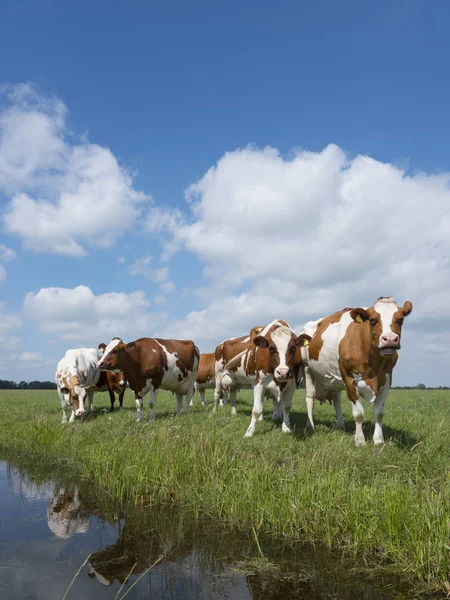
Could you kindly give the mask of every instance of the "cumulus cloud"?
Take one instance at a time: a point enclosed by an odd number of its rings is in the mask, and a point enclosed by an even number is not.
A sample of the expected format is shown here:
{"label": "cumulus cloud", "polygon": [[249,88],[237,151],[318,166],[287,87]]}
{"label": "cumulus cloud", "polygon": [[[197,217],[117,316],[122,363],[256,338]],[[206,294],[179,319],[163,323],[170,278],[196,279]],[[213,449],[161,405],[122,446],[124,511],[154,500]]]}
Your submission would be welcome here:
{"label": "cumulus cloud", "polygon": [[169,267],[155,268],[151,267],[151,260],[152,260],[150,255],[146,255],[136,260],[133,264],[129,266],[128,271],[129,275],[134,276],[144,276],[149,278],[155,282],[159,283],[164,282],[168,279],[169,275]]}
{"label": "cumulus cloud", "polygon": [[138,337],[151,336],[156,322],[159,317],[148,311],[149,304],[143,291],[137,291],[129,293],[110,292],[96,296],[89,287],[81,285],[72,289],[66,288],[42,288],[36,293],[31,292],[27,294],[24,305],[24,310],[27,317],[34,321],[42,332],[54,334],[61,339],[76,342],[80,344],[94,346],[103,341],[108,341],[115,336],[120,336],[129,341]]}
{"label": "cumulus cloud", "polygon": [[16,255],[15,251],[2,244],[0,244],[0,261],[4,262],[8,262],[15,259]]}
{"label": "cumulus cloud", "polygon": [[22,84],[17,86],[4,86],[1,91],[3,102],[0,106],[0,190],[11,198],[2,217],[6,230],[22,238],[24,246],[36,251],[75,256],[86,255],[86,246],[109,247],[125,231],[133,225],[140,212],[139,204],[149,198],[133,188],[132,175],[122,167],[109,149],[71,136],[67,124],[67,108],[60,99],[41,96],[29,85]]}
{"label": "cumulus cloud", "polygon": [[8,312],[6,302],[0,302],[0,335],[9,334],[13,330],[18,329],[22,326],[22,322],[20,318],[16,315],[12,313]]}
{"label": "cumulus cloud", "polygon": [[160,333],[171,334],[177,331],[211,346],[223,337],[247,331],[252,325],[282,316],[298,329],[307,320],[320,317],[348,305],[371,305],[379,295],[393,295],[400,304],[409,299],[416,306],[404,326],[418,332],[415,339],[428,344],[420,331],[435,325],[450,331],[450,312],[448,301],[450,287],[450,174],[409,173],[395,165],[381,162],[367,156],[348,157],[338,146],[331,145],[320,152],[299,151],[285,158],[274,148],[261,149],[251,146],[227,153],[186,191],[186,213],[150,211],[147,227],[151,232],[165,231],[170,238],[165,247],[190,251],[202,261],[209,285],[202,288],[204,307],[175,322]]}
{"label": "cumulus cloud", "polygon": [[19,356],[19,360],[24,362],[31,363],[40,363],[44,362],[44,358],[41,353],[35,352],[22,352]]}

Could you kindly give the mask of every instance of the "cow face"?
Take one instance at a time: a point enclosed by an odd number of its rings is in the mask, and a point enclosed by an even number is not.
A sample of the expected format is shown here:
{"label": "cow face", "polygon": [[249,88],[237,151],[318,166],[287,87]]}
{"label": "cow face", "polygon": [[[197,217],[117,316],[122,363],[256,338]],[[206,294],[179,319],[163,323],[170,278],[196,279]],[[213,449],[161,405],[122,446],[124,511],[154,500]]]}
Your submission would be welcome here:
{"label": "cow face", "polygon": [[372,307],[366,310],[361,308],[355,309],[350,312],[351,316],[355,322],[364,322],[368,321],[370,326],[372,346],[378,349],[382,356],[393,356],[401,347],[401,331],[404,318],[410,314],[412,310],[412,304],[408,300],[403,306],[399,307],[391,297],[380,297]]}
{"label": "cow face", "polygon": [[268,373],[273,373],[274,377],[277,381],[282,382],[289,380],[296,376],[301,359],[300,354],[300,341],[288,326],[280,326],[268,332],[265,336],[259,335],[253,341],[256,347],[264,351],[264,370]]}
{"label": "cow face", "polygon": [[[109,371],[120,372],[120,364],[121,352],[125,346],[120,338],[113,338],[110,343],[106,347],[102,355],[99,359],[97,363],[97,368],[102,371]],[[103,344],[99,345],[103,347]]]}
{"label": "cow face", "polygon": [[86,395],[86,389],[82,386],[78,385],[74,385],[69,387],[62,387],[61,392],[65,395],[69,395],[69,404],[72,408],[75,413],[75,416],[80,416],[85,413],[84,402]]}

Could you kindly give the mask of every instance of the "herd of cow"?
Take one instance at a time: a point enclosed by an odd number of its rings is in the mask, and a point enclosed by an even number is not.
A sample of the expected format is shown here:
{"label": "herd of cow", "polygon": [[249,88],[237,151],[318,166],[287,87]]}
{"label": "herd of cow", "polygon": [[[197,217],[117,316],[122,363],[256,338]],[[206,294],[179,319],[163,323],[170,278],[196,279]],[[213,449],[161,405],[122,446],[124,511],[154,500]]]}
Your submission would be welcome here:
{"label": "herd of cow", "polygon": [[211,354],[201,354],[193,341],[144,338],[125,344],[120,338],[113,338],[108,345],[99,344],[98,349],[69,349],[57,366],[56,381],[63,412],[63,422],[67,421],[65,407],[72,407],[70,422],[84,413],[87,399],[87,411],[91,411],[94,391],[109,391],[112,411],[117,391],[121,407],[127,382],[134,393],[137,409],[137,420],[141,421],[143,400],[149,392],[150,419],[154,419],[156,399],[160,389],[172,391],[177,397],[177,413],[181,412],[183,396],[186,395],[186,412],[191,405],[194,392],[198,389],[203,405],[205,389],[214,389],[214,411],[230,397],[232,414],[236,414],[236,400],[239,389],[249,386],[253,387],[254,399],[251,422],[244,437],[253,437],[257,421],[262,418],[263,400],[270,397],[273,402],[273,419],[282,418],[282,432],[291,433],[289,416],[294,392],[304,378],[309,429],[314,429],[313,414],[313,400],[334,402],[338,428],[344,428],[341,410],[341,392],[345,390],[350,401],[356,425],[355,439],[357,446],[366,443],[362,428],[364,410],[360,398],[373,404],[375,424],[373,440],[376,445],[384,443],[382,425],[385,403],[392,381],[392,372],[398,358],[403,320],[412,312],[410,301],[399,307],[391,297],[381,297],[370,308],[346,308],[331,315],[306,324],[300,335],[296,335],[285,321],[275,320],[266,326],[254,326],[246,336],[224,340]]}

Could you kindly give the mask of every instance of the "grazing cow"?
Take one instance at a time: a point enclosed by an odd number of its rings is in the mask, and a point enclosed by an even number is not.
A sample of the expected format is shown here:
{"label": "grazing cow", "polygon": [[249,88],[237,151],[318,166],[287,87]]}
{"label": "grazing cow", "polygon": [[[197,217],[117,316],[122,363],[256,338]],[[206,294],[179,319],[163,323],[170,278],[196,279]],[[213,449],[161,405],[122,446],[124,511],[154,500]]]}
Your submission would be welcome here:
{"label": "grazing cow", "polygon": [[67,489],[61,488],[55,491],[52,500],[48,503],[47,516],[48,527],[58,538],[67,539],[79,533],[86,533],[90,525],[90,515],[82,506],[80,499],[79,490],[77,486],[73,489]]}
{"label": "grazing cow", "polygon": [[[122,372],[116,373],[105,371],[100,374],[99,379],[95,388],[95,391],[100,392],[108,391],[110,398],[111,405],[110,412],[113,412],[115,400],[115,391],[119,397],[119,407],[123,408],[123,400],[126,389],[126,380]],[[106,348],[106,344],[102,343],[97,346],[102,355]]]}
{"label": "grazing cow", "polygon": [[97,350],[93,348],[69,349],[57,365],[56,375],[55,378],[57,386],[57,390],[61,403],[63,414],[62,423],[67,422],[66,407],[72,406],[72,412],[69,422],[75,421],[75,416],[79,416],[85,414],[84,401],[87,395],[88,400],[89,410],[92,405],[92,399],[95,387],[98,381],[100,374],[96,366],[97,362]]}
{"label": "grazing cow", "polygon": [[301,363],[300,345],[303,340],[302,336],[297,337],[287,323],[281,320],[275,320],[261,330],[259,334],[253,337],[247,351],[236,357],[226,365],[227,372],[225,376],[238,383],[252,377],[254,384],[254,400],[251,423],[244,437],[252,437],[255,431],[256,423],[260,418],[263,407],[262,403],[264,396],[269,394],[283,411],[283,418],[282,431],[288,433],[292,432],[290,427],[289,416],[293,395],[296,388],[298,375]]}
{"label": "grazing cow", "polygon": [[[241,386],[237,385],[231,385],[231,380],[224,379],[226,365],[237,356],[247,351],[252,346],[253,340],[260,332],[264,328],[261,326],[256,326],[251,329],[250,335],[227,339],[217,346],[215,352],[215,381],[214,404],[214,411],[217,411],[217,406],[220,399],[220,407],[226,400],[229,391],[235,406],[236,393]],[[232,409],[233,414],[236,411]]]}
{"label": "grazing cow", "polygon": [[188,412],[194,389],[194,385],[197,375],[199,360],[199,350],[192,341],[180,340],[165,340],[153,338],[142,338],[126,344],[119,338],[113,338],[106,348],[102,357],[99,358],[97,365],[101,371],[123,371],[124,375],[135,395],[137,410],[137,421],[141,421],[143,400],[144,396],[149,392],[150,420],[155,418],[154,410],[159,389],[169,390],[175,393],[177,400],[177,415],[182,411],[182,396],[186,394],[186,412]]}
{"label": "grazing cow", "polygon": [[209,354],[202,353],[200,356],[197,378],[195,384],[195,391],[199,391],[201,399],[201,404],[205,406],[205,389],[215,389],[215,353],[207,353]]}
{"label": "grazing cow", "polygon": [[365,439],[362,428],[364,409],[360,401],[360,396],[374,405],[375,428],[373,438],[375,445],[384,443],[382,424],[384,412],[384,406],[392,381],[392,372],[398,358],[403,320],[412,312],[412,304],[408,301],[400,308],[391,297],[380,297],[373,306],[367,309],[362,308],[344,309],[319,321],[308,346],[302,349],[303,366],[305,374],[306,397],[309,428],[314,429],[312,413],[314,397],[322,402],[327,400],[334,402],[338,427],[344,428],[341,411],[341,391],[346,390],[347,395],[352,404],[352,411],[356,424],[355,440],[357,445],[364,445]]}

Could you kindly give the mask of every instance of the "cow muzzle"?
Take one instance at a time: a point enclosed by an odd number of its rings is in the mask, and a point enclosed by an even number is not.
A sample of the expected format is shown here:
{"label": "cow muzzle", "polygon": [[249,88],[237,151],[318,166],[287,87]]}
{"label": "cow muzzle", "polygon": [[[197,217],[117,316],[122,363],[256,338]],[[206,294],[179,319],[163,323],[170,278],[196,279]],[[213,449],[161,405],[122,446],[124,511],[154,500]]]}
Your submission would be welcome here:
{"label": "cow muzzle", "polygon": [[400,339],[399,335],[392,333],[384,335],[380,338],[379,349],[380,353],[384,356],[391,356],[395,354],[400,348]]}
{"label": "cow muzzle", "polygon": [[275,378],[278,380],[283,381],[288,379],[292,377],[292,373],[290,369],[288,368],[277,368],[275,371]]}
{"label": "cow muzzle", "polygon": [[75,412],[75,414],[78,418],[78,416],[83,416],[81,415],[85,414],[85,410],[83,409],[77,409]]}

